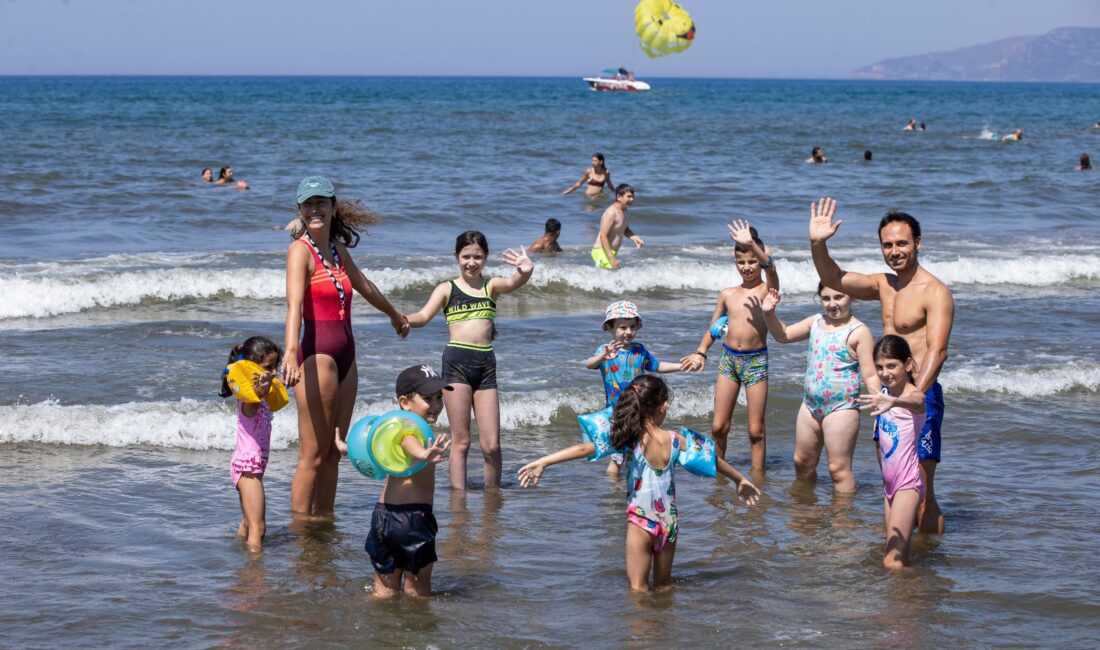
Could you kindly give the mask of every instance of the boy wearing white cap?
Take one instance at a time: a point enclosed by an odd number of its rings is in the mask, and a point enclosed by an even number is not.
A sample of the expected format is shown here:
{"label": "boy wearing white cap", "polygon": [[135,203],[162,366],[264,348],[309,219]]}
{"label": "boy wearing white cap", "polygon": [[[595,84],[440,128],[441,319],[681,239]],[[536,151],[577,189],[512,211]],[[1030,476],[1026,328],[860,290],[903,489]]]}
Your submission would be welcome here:
{"label": "boy wearing white cap", "polygon": [[[612,406],[616,403],[622,390],[637,376],[651,372],[665,373],[681,371],[681,364],[671,362],[661,362],[639,342],[634,340],[643,323],[635,303],[623,300],[612,303],[606,308],[603,330],[612,333],[612,339],[609,343],[600,345],[591,357],[584,362],[588,369],[599,369],[603,378],[606,396],[605,408]],[[607,468],[608,473],[618,474],[622,463],[622,454],[614,454]]]}

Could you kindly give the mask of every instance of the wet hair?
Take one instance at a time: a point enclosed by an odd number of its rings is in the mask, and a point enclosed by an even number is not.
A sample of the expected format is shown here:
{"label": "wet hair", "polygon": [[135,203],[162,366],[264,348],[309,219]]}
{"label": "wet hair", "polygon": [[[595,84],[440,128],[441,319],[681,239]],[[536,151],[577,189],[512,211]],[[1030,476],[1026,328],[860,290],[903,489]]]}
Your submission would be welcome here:
{"label": "wet hair", "polygon": [[906,223],[910,228],[913,235],[914,239],[920,239],[921,235],[921,230],[919,222],[913,216],[901,211],[889,211],[881,218],[878,230],[880,241],[882,230],[891,223],[898,222]]}
{"label": "wet hair", "polygon": [[209,168],[203,168],[201,171],[200,175],[204,175],[208,172],[211,172],[212,174],[212,170]]}
{"label": "wet hair", "polygon": [[605,159],[604,154],[600,153],[601,152],[596,152],[591,156],[599,160],[601,164],[605,164]]}
{"label": "wet hair", "polygon": [[640,442],[645,432],[647,423],[653,420],[657,415],[661,406],[669,400],[670,392],[665,382],[656,375],[640,375],[633,380],[621,393],[612,415],[611,436],[612,445],[618,449],[631,449]]}
{"label": "wet hair", "polygon": [[865,161],[868,161],[872,160],[873,155],[871,150],[865,150],[863,156]]}
{"label": "wet hair", "polygon": [[554,218],[551,218],[546,221],[545,228],[545,232],[548,234],[560,232],[561,228],[561,224],[560,221]]}
{"label": "wet hair", "polygon": [[457,237],[455,247],[455,255],[458,256],[462,249],[470,245],[478,245],[487,256],[489,253],[489,249],[486,237],[480,231],[470,230],[462,233]]}
{"label": "wet hair", "polygon": [[[330,238],[337,241],[347,248],[354,248],[359,242],[362,234],[366,234],[366,226],[377,224],[381,219],[376,213],[366,207],[362,199],[348,200],[338,199],[332,196],[331,201],[335,207],[335,211],[330,228]],[[286,230],[290,231],[291,239],[297,239],[306,233],[305,223],[300,216],[287,225]]]}
{"label": "wet hair", "polygon": [[[225,366],[227,366],[239,360],[248,360],[259,364],[273,352],[279,357],[283,356],[281,350],[271,339],[261,336],[253,336],[238,344],[231,349]],[[228,384],[226,376],[223,372],[221,389],[219,393],[220,397],[227,397],[233,394]]]}
{"label": "wet hair", "polygon": [[232,167],[221,167],[219,171],[218,180],[227,179],[227,173]]}
{"label": "wet hair", "polygon": [[811,157],[815,157],[819,156],[822,152],[821,148],[819,147],[813,147],[811,153]]}
{"label": "wet hair", "polygon": [[[753,241],[762,249],[764,248],[764,242],[761,240],[755,227],[750,227],[749,231]],[[754,252],[751,246],[743,244],[735,241],[734,252],[747,253]]]}
{"label": "wet hair", "polygon": [[627,193],[627,192],[634,193],[634,188],[628,184],[622,183],[616,187],[616,198],[623,195]]}
{"label": "wet hair", "polygon": [[919,126],[919,130],[924,131],[926,127],[924,122],[920,122]]}
{"label": "wet hair", "polygon": [[[897,360],[903,363],[907,363],[912,357],[910,346],[904,338],[900,336],[892,334],[886,334],[879,339],[875,344],[873,348],[872,355],[872,359],[890,359]],[[914,381],[911,373],[907,373],[910,382]]]}
{"label": "wet hair", "polygon": [[1080,156],[1080,166],[1082,170],[1086,170],[1092,168],[1089,155],[1086,153],[1082,153]]}

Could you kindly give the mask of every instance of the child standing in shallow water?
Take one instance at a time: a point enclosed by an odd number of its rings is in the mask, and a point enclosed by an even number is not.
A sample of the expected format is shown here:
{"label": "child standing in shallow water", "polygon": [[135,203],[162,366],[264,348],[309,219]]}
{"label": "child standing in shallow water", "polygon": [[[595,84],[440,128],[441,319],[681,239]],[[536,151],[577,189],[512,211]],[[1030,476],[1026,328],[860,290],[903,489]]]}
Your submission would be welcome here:
{"label": "child standing in shallow water", "polygon": [[[427,447],[411,434],[402,438],[400,445],[410,457],[428,464],[411,476],[387,476],[371,519],[371,529],[364,546],[375,570],[374,596],[380,598],[396,596],[401,591],[410,596],[427,597],[431,595],[432,568],[437,559],[435,542],[438,526],[433,511],[435,480],[435,466],[443,461],[450,442],[445,434],[439,434]],[[444,405],[443,392],[453,390],[429,365],[409,367],[401,372],[395,382],[396,399],[400,408],[418,415],[430,424],[434,424]]]}
{"label": "child standing in shallow water", "polygon": [[925,416],[925,395],[914,385],[911,373],[915,366],[908,343],[901,336],[885,335],[875,345],[873,355],[876,371],[882,384],[881,393],[860,395],[861,407],[876,417],[875,436],[883,477],[886,548],[883,564],[888,568],[900,568],[908,565],[911,535],[916,524],[917,510],[924,493],[917,454],[916,439],[924,424]]}
{"label": "child standing in shallow water", "polygon": [[[655,375],[642,375],[633,380],[620,397],[613,414],[609,446],[624,452],[627,471],[627,494],[626,569],[631,588],[636,591],[649,591],[651,573],[653,588],[669,587],[678,531],[674,469],[677,462],[693,473],[710,476],[720,473],[736,483],[738,500],[753,505],[759,499],[760,491],[739,472],[713,453],[707,440],[687,429],[676,431],[662,429],[671,398],[667,385]],[[524,487],[537,484],[545,469],[551,465],[596,455],[596,444],[587,442],[561,450],[526,465],[519,470],[519,479]]]}
{"label": "child standing in shallow water", "polygon": [[[257,551],[261,549],[266,530],[265,515],[265,495],[262,481],[268,461],[273,414],[266,402],[262,400],[271,389],[281,352],[277,345],[267,337],[257,336],[248,339],[231,350],[227,365],[240,360],[253,361],[265,371],[252,377],[255,394],[262,399],[259,403],[237,402],[236,448],[231,459],[230,475],[238,494],[243,517],[236,536],[245,540],[249,551]],[[228,397],[234,394],[224,374],[220,396]]]}
{"label": "child standing in shallow water", "polygon": [[455,247],[455,257],[460,273],[459,277],[437,286],[426,303],[418,312],[408,315],[408,324],[414,328],[424,327],[442,309],[448,327],[450,339],[443,353],[442,376],[454,389],[443,397],[452,435],[453,447],[450,459],[450,476],[452,489],[465,490],[467,481],[467,457],[470,445],[471,409],[478,424],[479,441],[484,459],[484,487],[499,487],[502,474],[502,461],[499,437],[499,404],[496,361],[492,343],[496,336],[496,298],[521,288],[530,278],[535,267],[522,246],[519,252],[507,248],[502,254],[502,260],[516,269],[512,276],[487,278],[482,275],[489,253],[486,237],[478,231],[466,231],[458,236]]}
{"label": "child standing in shallow water", "polygon": [[824,312],[804,319],[792,325],[786,325],[777,318],[774,310],[780,301],[779,291],[770,290],[762,305],[768,329],[775,340],[781,343],[790,343],[809,339],[803,401],[797,414],[794,459],[798,479],[815,480],[817,467],[823,446],[828,455],[828,466],[837,493],[854,493],[856,485],[851,467],[860,425],[859,411],[860,379],[861,374],[870,393],[876,393],[881,389],[872,358],[873,338],[868,328],[851,314],[851,296],[819,284],[817,294]]}
{"label": "child standing in shallow water", "polygon": [[[646,349],[643,344],[635,340],[635,336],[642,326],[642,320],[635,304],[624,300],[610,304],[606,309],[603,330],[612,333],[612,341],[598,347],[592,356],[585,361],[586,368],[600,370],[605,389],[605,408],[614,406],[624,388],[637,377],[647,372],[669,373],[681,370],[681,364],[660,361]],[[621,454],[615,454],[606,469],[609,474],[618,475],[623,459]]]}
{"label": "child standing in shallow water", "polygon": [[[769,288],[779,289],[778,276],[768,250],[748,221],[738,220],[728,226],[731,239],[735,241],[734,260],[743,284],[721,290],[711,321],[711,326],[724,315],[729,318],[715,391],[712,433],[720,458],[725,456],[732,415],[741,388],[745,387],[748,409],[748,434],[750,442],[751,466],[755,472],[763,469],[766,455],[764,414],[767,400],[768,354],[766,343],[767,333],[761,306]],[[708,330],[696,350],[681,360],[686,371],[703,370],[707,356],[706,352],[716,339]],[[767,282],[761,276],[762,271],[766,273]]]}

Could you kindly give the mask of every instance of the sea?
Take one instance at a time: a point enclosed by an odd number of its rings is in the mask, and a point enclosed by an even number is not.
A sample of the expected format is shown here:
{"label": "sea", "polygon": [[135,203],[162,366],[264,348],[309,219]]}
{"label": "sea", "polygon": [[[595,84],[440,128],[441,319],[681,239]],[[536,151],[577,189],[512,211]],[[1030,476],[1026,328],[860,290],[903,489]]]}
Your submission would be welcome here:
{"label": "sea", "polygon": [[[1096,647],[1100,628],[1097,504],[1100,468],[1100,172],[1073,170],[1082,151],[1100,161],[1100,96],[1095,85],[774,80],[654,79],[647,93],[594,93],[579,78],[3,77],[0,81],[0,227],[0,647],[155,647],[649,648],[660,647]],[[856,496],[834,496],[823,459],[818,483],[796,482],[791,459],[806,345],[772,343],[763,498],[754,508],[738,504],[731,484],[678,473],[680,532],[671,590],[631,595],[624,571],[624,487],[584,460],[552,467],[537,488],[520,488],[514,474],[523,463],[580,440],[576,416],[603,406],[601,380],[581,363],[607,337],[600,329],[605,305],[624,298],[636,302],[645,322],[638,338],[661,360],[677,360],[698,345],[720,289],[738,283],[725,224],[747,218],[774,252],[784,296],[778,315],[788,322],[819,312],[807,232],[809,204],[823,195],[836,198],[841,226],[829,247],[844,268],[869,273],[887,270],[877,247],[876,223],[888,209],[906,210],[923,224],[920,261],[955,293],[956,315],[942,378],[947,404],[936,489],[948,523],[946,535],[915,537],[911,569],[884,570],[882,496],[869,419],[864,416],[855,460]],[[341,198],[360,198],[382,217],[350,254],[399,310],[418,310],[436,284],[457,275],[452,246],[460,231],[480,229],[491,246],[488,275],[510,274],[498,253],[533,242],[549,217],[562,222],[562,254],[538,258],[530,283],[500,300],[497,341],[505,480],[501,490],[485,490],[475,470],[468,492],[452,492],[441,470],[434,504],[440,527],[431,599],[374,600],[372,567],[363,547],[379,485],[342,464],[334,522],[298,523],[290,517],[289,488],[298,454],[295,406],[276,414],[266,485],[268,534],[262,554],[250,554],[234,535],[241,513],[228,471],[234,440],[234,404],[216,395],[230,347],[257,333],[283,343],[285,257],[298,180],[315,173],[332,179]],[[441,317],[403,340],[358,296],[352,306],[359,378],[355,418],[391,409],[396,373],[413,363],[438,366],[447,335]],[[637,188],[628,222],[646,246],[624,246],[618,273],[595,269],[588,254],[608,200],[560,193],[579,177],[595,151],[604,153],[614,180]],[[674,396],[668,424],[708,431],[716,372],[715,353],[703,373],[666,375]],[[729,462],[748,470],[744,405],[735,410]],[[203,185],[199,170],[230,165],[249,191]],[[881,335],[878,304],[855,303],[855,314]],[[813,146],[823,147],[828,165],[805,164]],[[925,133],[901,130],[910,117],[928,125]],[[1019,143],[991,138],[1023,128]]]}

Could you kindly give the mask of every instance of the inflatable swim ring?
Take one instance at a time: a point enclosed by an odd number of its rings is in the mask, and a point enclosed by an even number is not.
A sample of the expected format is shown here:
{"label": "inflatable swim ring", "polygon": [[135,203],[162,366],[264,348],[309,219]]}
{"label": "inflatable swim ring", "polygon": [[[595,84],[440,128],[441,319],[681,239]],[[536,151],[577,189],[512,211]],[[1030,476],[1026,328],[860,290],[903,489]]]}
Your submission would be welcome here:
{"label": "inflatable swim ring", "polygon": [[368,478],[380,480],[390,476],[409,476],[418,472],[426,466],[425,462],[414,459],[402,448],[401,443],[406,436],[414,436],[425,446],[430,445],[434,435],[430,425],[420,416],[405,410],[394,410],[379,416],[367,416],[355,422],[349,430],[347,436],[348,456],[356,470]]}
{"label": "inflatable swim ring", "polygon": [[254,376],[264,374],[265,370],[257,363],[247,360],[238,360],[226,368],[226,380],[235,397],[242,402],[251,403],[258,403],[265,400],[272,412],[282,409],[289,403],[289,395],[286,387],[278,377],[274,378],[268,393],[264,398],[260,398],[256,393],[252,380]]}

